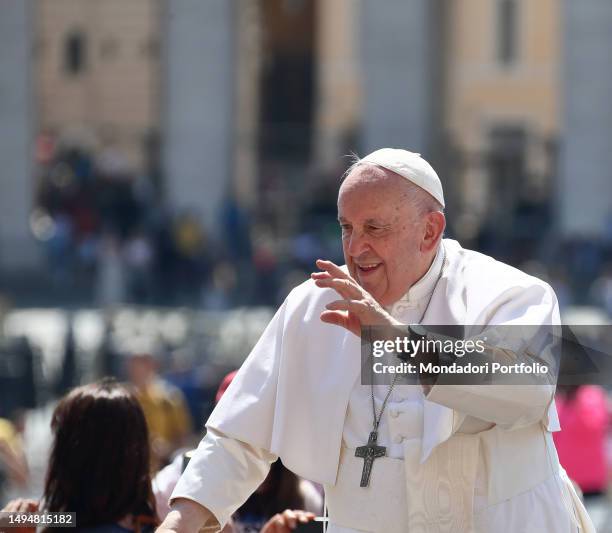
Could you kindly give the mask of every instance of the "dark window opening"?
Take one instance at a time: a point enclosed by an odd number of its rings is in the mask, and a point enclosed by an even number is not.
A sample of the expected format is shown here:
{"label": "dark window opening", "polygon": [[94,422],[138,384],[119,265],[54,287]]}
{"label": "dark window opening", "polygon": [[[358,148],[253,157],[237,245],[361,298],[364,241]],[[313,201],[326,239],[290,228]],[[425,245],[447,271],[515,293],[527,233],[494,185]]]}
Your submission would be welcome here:
{"label": "dark window opening", "polygon": [[278,160],[298,162],[306,161],[310,157],[312,132],[314,119],[314,89],[316,84],[314,58],[316,37],[315,32],[315,2],[303,2],[299,0],[266,0],[261,3],[263,15],[263,47],[264,63],[261,76],[260,141],[260,155],[263,160]]}
{"label": "dark window opening", "polygon": [[514,212],[520,200],[521,192],[526,189],[527,181],[527,131],[519,125],[505,125],[501,124],[492,128],[489,133],[489,149],[487,159],[491,194],[488,201],[489,213],[489,220],[494,220],[495,231],[500,239],[509,238],[514,234]]}
{"label": "dark window opening", "polygon": [[82,32],[78,31],[71,32],[66,38],[64,46],[64,67],[66,72],[72,75],[78,75],[83,71],[86,65],[86,44],[85,37]]}
{"label": "dark window opening", "polygon": [[505,65],[509,65],[516,61],[517,55],[517,50],[518,8],[516,0],[498,0],[497,29],[497,58],[500,64]]}

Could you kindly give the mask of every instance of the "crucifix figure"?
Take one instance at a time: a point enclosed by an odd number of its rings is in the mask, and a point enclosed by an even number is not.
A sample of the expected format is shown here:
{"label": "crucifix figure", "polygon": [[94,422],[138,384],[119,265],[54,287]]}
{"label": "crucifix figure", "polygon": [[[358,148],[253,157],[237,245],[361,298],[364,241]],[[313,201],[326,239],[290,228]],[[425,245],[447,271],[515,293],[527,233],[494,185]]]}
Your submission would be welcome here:
{"label": "crucifix figure", "polygon": [[367,445],[361,446],[356,448],[355,455],[357,457],[363,458],[364,462],[361,480],[360,487],[368,487],[374,459],[385,456],[386,454],[386,447],[377,445],[377,431],[372,431],[369,436],[368,443]]}

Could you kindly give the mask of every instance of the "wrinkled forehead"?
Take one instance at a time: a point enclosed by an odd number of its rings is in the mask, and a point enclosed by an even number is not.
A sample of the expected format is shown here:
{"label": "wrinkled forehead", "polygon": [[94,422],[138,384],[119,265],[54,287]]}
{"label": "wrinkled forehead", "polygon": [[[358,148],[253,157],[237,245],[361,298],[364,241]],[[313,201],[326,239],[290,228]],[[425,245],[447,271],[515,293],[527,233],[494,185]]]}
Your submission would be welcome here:
{"label": "wrinkled forehead", "polygon": [[351,171],[340,186],[338,198],[338,217],[354,219],[365,217],[371,219],[377,218],[394,219],[399,216],[404,217],[411,216],[409,197],[411,192],[405,187],[405,179],[392,172],[370,165],[360,165]]}
{"label": "wrinkled forehead", "polygon": [[360,183],[382,183],[394,181],[402,178],[391,171],[381,167],[367,163],[364,163],[355,165],[344,179],[341,186],[351,186]]}
{"label": "wrinkled forehead", "polygon": [[388,197],[387,199],[403,200],[407,198],[409,194],[405,179],[393,172],[374,165],[364,164],[355,167],[346,177],[343,181],[340,187],[338,197],[338,205],[347,197],[353,197],[366,196],[372,199],[382,197]]}

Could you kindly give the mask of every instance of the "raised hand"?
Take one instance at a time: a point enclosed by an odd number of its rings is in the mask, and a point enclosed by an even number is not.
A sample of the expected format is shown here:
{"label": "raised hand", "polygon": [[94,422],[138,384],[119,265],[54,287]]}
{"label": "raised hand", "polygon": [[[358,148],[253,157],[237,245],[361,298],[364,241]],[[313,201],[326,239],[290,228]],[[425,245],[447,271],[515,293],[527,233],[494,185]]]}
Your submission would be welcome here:
{"label": "raised hand", "polygon": [[344,327],[356,335],[361,336],[361,326],[395,326],[400,325],[376,300],[347,273],[331,261],[317,260],[316,265],[322,272],[311,273],[311,277],[318,287],[334,289],[342,298],[327,305],[325,311],[321,313],[320,318],[324,322]]}

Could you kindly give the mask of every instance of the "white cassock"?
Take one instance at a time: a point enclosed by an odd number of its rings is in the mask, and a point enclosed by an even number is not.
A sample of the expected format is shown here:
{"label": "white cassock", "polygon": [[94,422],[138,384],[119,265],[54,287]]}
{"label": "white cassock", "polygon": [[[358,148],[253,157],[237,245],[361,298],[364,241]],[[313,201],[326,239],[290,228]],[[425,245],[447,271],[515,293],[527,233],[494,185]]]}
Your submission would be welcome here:
{"label": "white cassock", "polygon": [[[334,290],[317,288],[311,280],[295,288],[281,306],[207,422],[208,431],[171,496],[191,499],[208,508],[223,525],[265,478],[271,461],[278,457],[295,473],[325,486],[329,518],[328,533],[414,533],[473,532],[484,533],[567,533],[595,531],[587,514],[558,460],[551,432],[560,430],[551,386],[435,385],[425,398],[419,385],[397,385],[392,392],[380,424],[378,444],[387,447],[387,456],[374,461],[369,487],[360,487],[363,459],[355,457],[355,448],[366,443],[372,427],[371,387],[360,383],[360,339],[343,328],[322,323],[319,316],[326,304],[339,298]],[[421,324],[554,325],[561,323],[554,291],[542,281],[484,255],[464,249],[454,240],[445,239],[429,271],[388,311],[406,325],[422,319]],[[377,414],[389,386],[374,387]]]}

